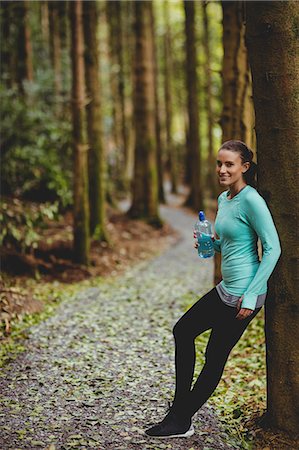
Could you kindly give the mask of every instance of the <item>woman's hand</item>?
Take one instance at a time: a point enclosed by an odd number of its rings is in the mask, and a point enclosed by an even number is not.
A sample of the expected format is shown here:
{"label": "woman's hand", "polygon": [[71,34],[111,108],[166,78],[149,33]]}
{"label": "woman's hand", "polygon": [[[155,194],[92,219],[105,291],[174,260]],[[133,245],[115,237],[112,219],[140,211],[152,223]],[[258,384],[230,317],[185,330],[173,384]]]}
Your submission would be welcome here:
{"label": "woman's hand", "polygon": [[[197,235],[195,231],[193,231],[193,236],[195,240],[194,247],[196,249],[198,249],[198,242]],[[215,241],[215,238],[213,234],[211,237],[212,241]]]}
{"label": "woman's hand", "polygon": [[198,249],[198,243],[197,236],[195,231],[193,231],[193,236],[195,240],[194,247],[196,249]]}
{"label": "woman's hand", "polygon": [[253,312],[253,310],[246,308],[241,308],[241,306],[244,296],[243,296],[239,299],[238,303],[237,308],[238,313],[235,319],[242,320],[250,316]]}

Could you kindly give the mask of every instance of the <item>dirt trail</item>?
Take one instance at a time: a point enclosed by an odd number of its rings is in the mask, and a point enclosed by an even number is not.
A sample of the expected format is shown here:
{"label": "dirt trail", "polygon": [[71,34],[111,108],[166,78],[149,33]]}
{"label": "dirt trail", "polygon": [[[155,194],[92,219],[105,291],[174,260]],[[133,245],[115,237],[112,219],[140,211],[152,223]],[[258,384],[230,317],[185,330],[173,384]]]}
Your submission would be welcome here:
{"label": "dirt trail", "polygon": [[27,350],[0,373],[1,378],[0,449],[93,449],[103,450],[132,449],[217,450],[234,448],[228,444],[229,438],[220,428],[211,406],[205,405],[194,418],[195,434],[191,439],[160,440],[147,438],[142,432],[146,425],[163,418],[174,388],[173,342],[172,327],[183,312],[184,297],[191,295],[194,301],[212,286],[212,261],[206,260],[200,261],[193,248],[192,230],[196,217],[185,210],[174,205],[161,208],[161,216],[180,232],[181,237],[178,243],[158,257],[134,267],[116,279],[105,281],[95,288],[90,288],[60,305],[54,316],[37,326],[32,327],[27,344]]}

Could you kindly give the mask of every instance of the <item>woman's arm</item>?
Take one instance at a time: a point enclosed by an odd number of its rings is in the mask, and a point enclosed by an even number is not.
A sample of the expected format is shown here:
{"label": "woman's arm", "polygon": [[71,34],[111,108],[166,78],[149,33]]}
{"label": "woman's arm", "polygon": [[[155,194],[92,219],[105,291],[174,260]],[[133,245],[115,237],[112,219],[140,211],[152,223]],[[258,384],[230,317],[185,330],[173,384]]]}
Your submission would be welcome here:
{"label": "woman's arm", "polygon": [[220,239],[215,239],[214,235],[213,238],[212,236],[214,250],[219,253],[221,253],[221,246]]}
{"label": "woman's arm", "polygon": [[260,238],[263,250],[263,255],[258,269],[253,279],[244,294],[244,297],[242,303],[242,308],[255,309],[257,298],[262,288],[268,280],[274,269],[281,253],[281,249],[278,235],[270,212],[264,199],[259,195],[254,195],[256,196],[245,199],[243,210],[248,222],[253,228],[259,238]]}

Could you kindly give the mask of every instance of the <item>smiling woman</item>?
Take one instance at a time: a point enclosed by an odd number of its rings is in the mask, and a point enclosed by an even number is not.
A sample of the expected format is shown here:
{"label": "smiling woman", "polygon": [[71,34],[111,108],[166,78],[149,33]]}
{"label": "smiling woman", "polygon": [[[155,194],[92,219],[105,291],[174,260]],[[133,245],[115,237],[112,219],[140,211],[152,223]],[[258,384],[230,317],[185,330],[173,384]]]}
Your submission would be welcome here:
{"label": "smiling woman", "polygon": [[240,190],[244,188],[246,184],[256,187],[256,183],[255,179],[257,165],[252,161],[253,153],[245,144],[240,141],[235,141],[231,140],[224,143],[219,150],[217,161],[217,172],[220,185],[225,187],[228,186],[230,190],[229,198],[233,198]]}
{"label": "smiling woman", "polygon": [[[259,312],[265,301],[267,293],[267,282],[280,256],[280,243],[271,214],[264,200],[255,189],[256,166],[252,161],[253,152],[241,141],[232,140],[224,143],[219,150],[217,160],[217,172],[220,185],[229,188],[218,197],[218,209],[214,228],[220,238],[212,240],[215,250],[221,253],[221,261],[222,281],[192,306],[176,324],[173,331],[175,340],[176,388],[173,404],[165,418],[159,423],[146,431],[149,436],[164,437],[188,437],[193,434],[192,417],[195,413],[210,397],[219,383],[227,360],[231,351],[241,337],[250,322]],[[208,329],[212,329],[205,353],[205,363],[192,389],[195,361],[195,338]],[[258,238],[262,241],[263,255],[261,262],[258,257],[257,242]]]}

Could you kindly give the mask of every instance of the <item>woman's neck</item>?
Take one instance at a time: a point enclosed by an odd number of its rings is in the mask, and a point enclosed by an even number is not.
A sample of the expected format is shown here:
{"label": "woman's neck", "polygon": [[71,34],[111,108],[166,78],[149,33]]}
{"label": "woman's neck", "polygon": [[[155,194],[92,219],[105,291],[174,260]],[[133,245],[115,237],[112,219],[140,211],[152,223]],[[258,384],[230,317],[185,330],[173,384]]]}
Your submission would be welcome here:
{"label": "woman's neck", "polygon": [[229,185],[229,193],[230,191],[228,198],[231,199],[237,195],[243,188],[247,186],[247,184],[242,181],[241,183],[231,185],[230,187]]}

